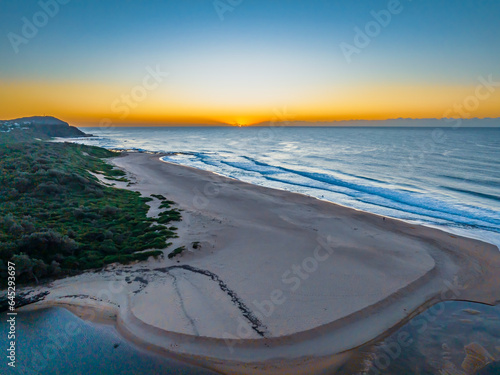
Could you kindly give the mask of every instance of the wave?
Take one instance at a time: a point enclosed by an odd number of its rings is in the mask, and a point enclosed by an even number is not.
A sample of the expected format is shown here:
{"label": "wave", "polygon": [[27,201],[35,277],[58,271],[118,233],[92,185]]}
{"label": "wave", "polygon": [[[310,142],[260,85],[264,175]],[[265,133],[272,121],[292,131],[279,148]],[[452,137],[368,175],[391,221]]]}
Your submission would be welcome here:
{"label": "wave", "polygon": [[[449,221],[453,223],[500,232],[500,216],[498,212],[464,204],[453,204],[411,190],[384,187],[382,181],[352,174],[334,171],[330,174],[323,172],[303,170],[265,163],[246,156],[226,155],[232,159],[223,158],[220,154],[188,153],[197,161],[211,167],[216,167],[218,172],[234,178],[241,178],[241,176],[235,176],[235,172],[250,172],[257,175],[266,180],[299,187],[326,191],[348,196],[360,202],[399,211],[405,214],[409,213],[441,221]],[[225,170],[225,166],[229,166],[234,170]]]}
{"label": "wave", "polygon": [[446,186],[440,186],[444,189],[451,190],[449,191],[454,191],[467,194],[478,197],[485,198],[490,200],[499,201],[500,203],[500,196],[496,195],[479,192],[471,190],[462,189],[454,187]]}
{"label": "wave", "polygon": [[[446,143],[433,143],[431,147],[422,147],[429,144],[430,133],[421,129],[385,129],[291,128],[282,129],[278,138],[261,140],[259,136],[260,128],[248,128],[243,131],[221,128],[204,129],[200,128],[115,128],[111,129],[89,129],[96,137],[75,141],[115,149],[138,149],[171,153],[165,160],[209,171],[255,184],[302,193],[365,211],[411,221],[481,238],[500,245],[500,197],[497,186],[500,182],[499,143],[500,131],[457,129],[447,134]],[[405,164],[411,173],[403,173]]]}

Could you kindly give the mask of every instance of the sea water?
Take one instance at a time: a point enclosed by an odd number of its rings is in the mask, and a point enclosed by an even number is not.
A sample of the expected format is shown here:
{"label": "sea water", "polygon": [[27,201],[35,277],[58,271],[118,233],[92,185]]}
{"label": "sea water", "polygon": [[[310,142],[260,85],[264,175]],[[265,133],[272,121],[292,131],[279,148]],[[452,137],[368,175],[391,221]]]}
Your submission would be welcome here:
{"label": "sea water", "polygon": [[108,148],[159,151],[169,153],[163,160],[215,172],[254,184],[302,193],[357,209],[440,228],[455,233],[484,240],[500,247],[500,128],[453,128],[325,127],[200,127],[84,128],[97,137],[76,141]]}

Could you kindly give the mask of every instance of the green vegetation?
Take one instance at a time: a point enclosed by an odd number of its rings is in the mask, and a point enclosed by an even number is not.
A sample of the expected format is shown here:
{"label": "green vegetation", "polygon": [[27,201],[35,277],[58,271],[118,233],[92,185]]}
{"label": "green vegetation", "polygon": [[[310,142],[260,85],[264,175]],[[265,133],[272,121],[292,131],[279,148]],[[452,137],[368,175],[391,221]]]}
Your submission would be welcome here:
{"label": "green vegetation", "polygon": [[0,133],[0,276],[4,282],[8,261],[15,262],[19,283],[37,281],[44,277],[58,277],[116,262],[126,263],[161,255],[162,251],[144,251],[152,249],[165,249],[168,245],[166,240],[177,236],[173,230],[157,224],[180,220],[180,211],[171,208],[171,201],[162,202],[163,211],[158,219],[146,217],[149,208],[146,203],[153,199],[141,197],[139,193],[102,185],[89,171],[119,180],[124,179],[124,172],[114,168],[102,160],[119,154],[101,148],[67,143],[54,143],[32,140],[29,134],[12,133]]}
{"label": "green vegetation", "polygon": [[161,212],[158,217],[157,222],[161,224],[167,224],[171,222],[172,221],[180,221],[181,219],[181,215],[180,211],[176,209],[172,209],[171,206],[174,202],[164,199],[166,200],[163,200],[159,207],[160,208],[166,209],[166,211]]}
{"label": "green vegetation", "polygon": [[0,132],[7,132],[17,137],[30,140],[36,137],[38,138],[47,139],[51,137],[82,137],[89,136],[80,130],[59,119],[49,116],[34,116],[30,117],[20,118],[7,121],[0,121]]}
{"label": "green vegetation", "polygon": [[167,199],[162,195],[155,194],[151,194],[152,197],[157,198],[157,199],[163,201]]}
{"label": "green vegetation", "polygon": [[170,259],[180,254],[186,249],[185,246],[181,246],[172,251],[172,252],[168,254],[168,258]]}
{"label": "green vegetation", "polygon": [[13,129],[4,123],[0,121],[0,142],[5,143],[5,142],[26,141],[30,141],[36,138],[45,139],[49,139],[50,137],[43,133],[32,128],[24,129],[15,128]]}

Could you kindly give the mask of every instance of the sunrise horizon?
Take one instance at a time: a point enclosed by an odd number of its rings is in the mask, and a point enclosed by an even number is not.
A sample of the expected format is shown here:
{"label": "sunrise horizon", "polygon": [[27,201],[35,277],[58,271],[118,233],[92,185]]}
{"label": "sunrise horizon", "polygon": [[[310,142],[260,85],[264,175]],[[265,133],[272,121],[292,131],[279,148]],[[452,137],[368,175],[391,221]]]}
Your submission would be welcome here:
{"label": "sunrise horizon", "polygon": [[[77,126],[131,125],[253,125],[268,121],[296,121],[316,122],[321,121],[378,120],[405,118],[500,118],[500,75],[496,61],[500,60],[499,50],[490,47],[499,44],[498,35],[489,31],[496,23],[494,6],[466,3],[460,6],[432,4],[432,14],[425,3],[391,0],[357,5],[322,2],[307,5],[300,2],[281,4],[257,1],[231,6],[215,1],[174,3],[154,1],[148,7],[136,2],[120,9],[113,4],[93,2],[91,6],[70,2],[34,2],[28,7],[6,6],[0,48],[6,52],[0,72],[1,100],[0,119],[10,119],[24,116],[46,114],[61,118]],[[101,26],[89,28],[93,22]]]}
{"label": "sunrise horizon", "polygon": [[[412,126],[420,127],[431,127],[436,125],[433,123],[427,124],[424,122],[433,121],[445,121],[439,126],[456,126],[456,120],[460,120],[460,127],[500,127],[500,117],[477,117],[463,118],[458,116],[454,117],[430,117],[414,118],[408,117],[386,118],[363,118],[341,119],[330,120],[326,119],[314,120],[303,120],[299,119],[281,120],[274,118],[257,122],[247,122],[243,121],[225,122],[208,121],[203,123],[201,122],[185,122],[179,121],[175,122],[159,121],[150,122],[146,121],[124,123],[111,121],[106,119],[95,122],[72,120],[65,117],[48,114],[29,114],[27,115],[21,115],[11,118],[0,119],[2,121],[10,122],[20,119],[38,117],[56,118],[69,124],[81,128],[95,128],[99,127],[103,128],[120,127],[267,127],[349,127],[376,127],[383,122],[382,127],[406,127],[411,126],[411,121],[416,123]],[[496,122],[487,125],[484,121],[476,125],[462,125],[473,120],[492,120]]]}
{"label": "sunrise horizon", "polygon": [[[314,123],[321,122],[410,119],[484,118],[500,118],[500,90],[493,89],[499,84],[490,76],[480,76],[474,85],[455,88],[429,88],[409,87],[391,90],[381,85],[379,93],[376,88],[345,91],[342,99],[329,102],[327,96],[314,103],[277,104],[252,108],[251,101],[240,107],[234,104],[222,102],[217,106],[171,103],[149,98],[143,102],[141,98],[149,94],[142,86],[133,86],[129,93],[119,95],[110,102],[110,110],[95,111],[98,107],[90,104],[86,107],[77,103],[95,99],[95,94],[92,90],[80,92],[81,86],[73,89],[78,92],[76,101],[70,90],[58,87],[54,83],[27,87],[18,83],[4,85],[7,89],[0,92],[0,99],[7,105],[0,110],[0,117],[6,120],[10,119],[35,115],[48,115],[63,119],[77,126],[87,127],[113,124],[117,126],[182,126],[205,125],[228,126],[238,124],[253,126],[266,122],[286,122],[297,121]],[[102,86],[100,92],[113,90],[112,86]],[[54,96],[61,96],[60,100],[46,100]],[[22,97],[32,102],[28,106]],[[384,96],[382,92],[391,93]],[[68,105],[60,105],[66,101]]]}

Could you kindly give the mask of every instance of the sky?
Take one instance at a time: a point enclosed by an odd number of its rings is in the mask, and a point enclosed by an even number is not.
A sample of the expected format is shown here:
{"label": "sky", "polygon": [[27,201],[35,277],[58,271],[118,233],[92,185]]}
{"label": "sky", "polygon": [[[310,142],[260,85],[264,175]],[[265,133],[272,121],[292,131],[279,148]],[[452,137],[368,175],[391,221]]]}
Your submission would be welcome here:
{"label": "sky", "polygon": [[142,0],[30,0],[16,1],[0,0],[0,119],[37,115],[52,115],[78,126],[141,124],[145,125],[176,124],[233,124],[249,125],[265,121],[329,121],[359,119],[470,117],[500,117],[500,2],[496,0],[392,0],[388,1],[362,0],[186,0],[178,1]]}

